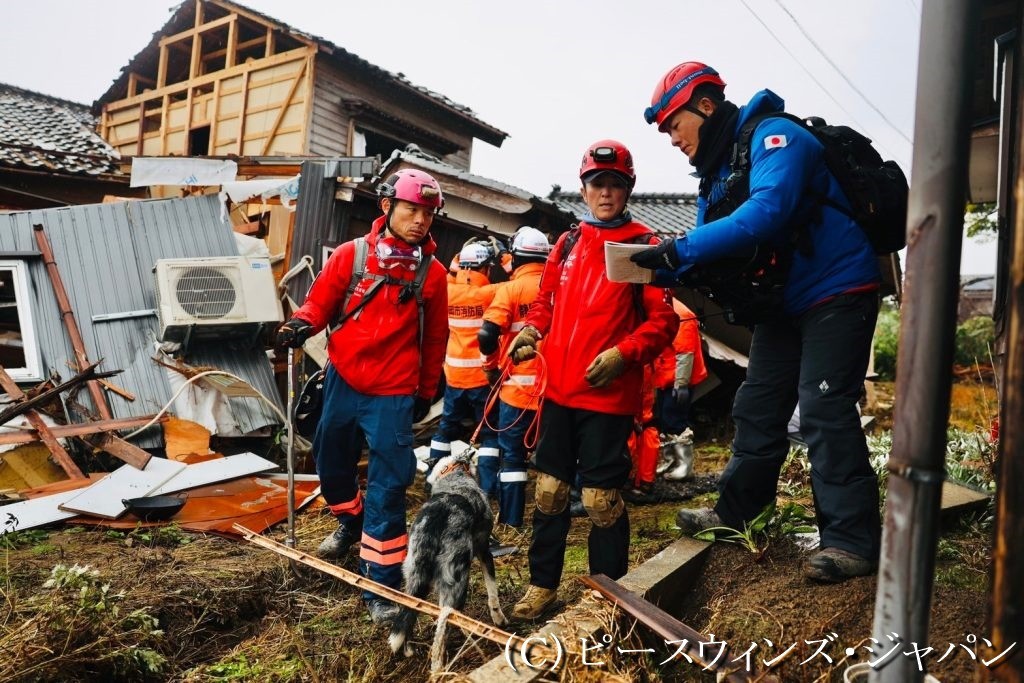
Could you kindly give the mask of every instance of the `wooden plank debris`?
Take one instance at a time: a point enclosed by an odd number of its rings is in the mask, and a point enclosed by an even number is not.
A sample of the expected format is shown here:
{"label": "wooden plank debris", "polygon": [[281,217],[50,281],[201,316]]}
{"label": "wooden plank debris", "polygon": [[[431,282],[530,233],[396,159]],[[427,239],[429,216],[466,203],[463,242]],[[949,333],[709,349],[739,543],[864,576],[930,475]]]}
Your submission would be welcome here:
{"label": "wooden plank debris", "polygon": [[[437,619],[442,611],[439,606],[426,600],[415,598],[395,589],[373,581],[360,575],[314,557],[304,552],[284,545],[258,534],[243,526],[237,524],[232,528],[242,535],[245,540],[283,556],[335,577],[353,586],[373,593]],[[517,650],[524,645],[524,639],[514,634],[472,618],[458,611],[452,611],[447,621],[471,634]],[[543,648],[536,648],[538,655],[542,656]]]}
{"label": "wooden plank debris", "polygon": [[[71,479],[85,479],[84,474],[64,448],[53,435],[49,427],[35,409],[29,409],[24,414],[26,419],[36,431],[40,440],[44,443],[56,462]],[[0,386],[12,400],[19,402],[24,401],[27,397],[2,366],[0,366]],[[0,425],[7,421],[2,420]]]}
{"label": "wooden plank debris", "polygon": [[96,372],[97,362],[86,367],[79,373],[72,378],[34,396],[9,407],[0,413],[0,424],[4,424],[13,418],[46,403],[61,393],[82,383],[119,374],[122,370]]}
{"label": "wooden plank debris", "polygon": [[666,642],[681,643],[686,642],[683,652],[689,655],[695,663],[719,675],[719,679],[732,683],[740,683],[751,680],[751,673],[741,669],[733,669],[729,667],[730,663],[727,657],[721,662],[715,662],[702,656],[699,645],[704,641],[704,636],[651,603],[638,596],[603,574],[596,575],[579,577],[581,582],[613,602],[626,613],[644,625]]}
{"label": "wooden plank debris", "polygon": [[102,432],[97,435],[79,437],[92,446],[108,453],[139,470],[145,469],[152,458],[151,454],[110,432]]}
{"label": "wooden plank debris", "polygon": [[123,466],[112,472],[60,505],[60,509],[67,512],[80,513],[110,519],[115,519],[127,511],[121,500],[146,496],[187,467],[185,464],[171,461],[161,458],[152,458],[143,471],[130,466]]}
{"label": "wooden plank debris", "polygon": [[[58,438],[72,437],[105,432],[112,432],[140,428],[154,419],[153,415],[134,418],[125,418],[109,420],[101,420],[89,422],[54,426],[50,428],[51,433]],[[33,429],[9,433],[0,433],[0,445],[24,444],[40,440],[37,434]],[[163,422],[167,417],[161,417],[157,423]]]}
{"label": "wooden plank debris", "polygon": [[948,480],[943,482],[941,496],[940,509],[943,514],[958,514],[975,509],[984,508],[992,497],[988,494],[982,493]]}
{"label": "wooden plank debris", "polygon": [[63,511],[59,506],[80,494],[79,489],[64,492],[11,504],[0,507],[0,535],[10,532],[23,530],[70,518],[76,516],[77,512]]}

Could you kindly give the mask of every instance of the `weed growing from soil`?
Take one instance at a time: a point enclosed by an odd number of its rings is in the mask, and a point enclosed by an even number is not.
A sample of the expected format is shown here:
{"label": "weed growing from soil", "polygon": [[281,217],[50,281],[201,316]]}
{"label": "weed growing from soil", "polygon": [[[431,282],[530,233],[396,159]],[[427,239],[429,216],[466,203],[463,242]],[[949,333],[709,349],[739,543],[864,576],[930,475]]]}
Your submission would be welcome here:
{"label": "weed growing from soil", "polygon": [[724,526],[710,528],[695,535],[696,539],[708,541],[720,540],[738,544],[754,554],[760,559],[774,540],[798,534],[815,532],[817,527],[812,524],[814,517],[802,506],[792,502],[785,503],[781,508],[777,508],[776,502],[772,501],[752,520],[744,525],[743,531]]}

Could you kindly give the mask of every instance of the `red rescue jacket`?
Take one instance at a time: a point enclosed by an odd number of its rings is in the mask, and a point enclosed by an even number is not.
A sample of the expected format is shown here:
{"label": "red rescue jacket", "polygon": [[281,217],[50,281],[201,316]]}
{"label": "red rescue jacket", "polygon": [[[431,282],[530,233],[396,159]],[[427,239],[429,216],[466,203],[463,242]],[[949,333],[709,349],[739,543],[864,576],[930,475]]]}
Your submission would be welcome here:
{"label": "red rescue jacket", "polygon": [[[331,335],[328,345],[329,358],[339,375],[358,392],[371,396],[412,395],[433,399],[439,381],[448,333],[446,268],[435,259],[423,283],[424,314],[421,348],[419,342],[419,311],[415,295],[402,302],[397,302],[404,282],[384,283],[358,314],[348,319]],[[315,331],[320,331],[339,316],[353,270],[354,242],[348,241],[334,251],[313,283],[303,304],[293,315],[311,324]],[[384,227],[384,216],[375,220],[369,235],[366,274],[383,272],[377,262],[376,244]],[[374,281],[364,277],[348,302],[348,310],[355,308]],[[422,246],[425,257],[434,253],[436,245],[428,235]],[[415,273],[407,273],[404,278],[411,282]]]}
{"label": "red rescue jacket", "polygon": [[676,373],[677,354],[693,353],[692,370],[689,386],[696,386],[708,376],[702,349],[698,322],[694,313],[678,299],[672,299],[673,308],[680,321],[679,329],[672,343],[655,361],[655,370],[654,385],[660,389],[671,389],[674,385]]}
{"label": "red rescue jacket", "polygon": [[[671,307],[667,290],[644,285],[639,302],[632,284],[610,282],[605,275],[604,242],[626,242],[648,233],[652,244],[658,241],[649,227],[634,221],[615,228],[597,227],[581,221],[578,241],[562,261],[562,251],[567,232],[560,237],[546,263],[538,295],[526,318],[526,323],[537,328],[544,335],[541,348],[548,370],[546,397],[563,406],[611,414],[634,415],[640,410],[643,365],[652,361],[670,342],[677,331],[678,319]],[[613,346],[617,347],[627,362],[627,370],[607,386],[599,389],[591,387],[585,380],[586,370],[597,355]]]}

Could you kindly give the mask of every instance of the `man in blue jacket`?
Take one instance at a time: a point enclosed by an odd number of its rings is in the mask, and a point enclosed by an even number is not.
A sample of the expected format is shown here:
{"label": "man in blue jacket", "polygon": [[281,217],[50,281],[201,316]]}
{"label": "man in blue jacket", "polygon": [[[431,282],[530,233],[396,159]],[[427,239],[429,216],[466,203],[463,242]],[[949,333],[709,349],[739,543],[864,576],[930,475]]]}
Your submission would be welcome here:
{"label": "man in blue jacket", "polygon": [[[840,208],[850,206],[823,159],[823,146],[810,131],[790,120],[763,115],[783,111],[783,100],[769,90],[758,91],[746,106],[738,107],[724,98],[725,83],[714,69],[698,62],[683,62],[672,69],[659,81],[645,116],[685,154],[700,178],[697,227],[678,239],[669,239],[632,257],[639,265],[657,270],[657,283],[719,283],[723,307],[743,312],[740,321],[754,327],[747,375],[734,400],[733,415],[736,430],[730,459],[719,481],[720,497],[714,509],[682,509],[676,519],[684,534],[722,525],[740,529],[775,499],[780,470],[788,452],[787,423],[798,403],[809,452],[815,506],[822,546],[803,568],[809,578],[830,583],[872,573],[877,565],[881,531],[877,477],[871,466],[856,407],[864,379],[878,308],[879,269],[865,232]],[[747,183],[737,182],[733,157],[741,131],[751,121]],[[716,270],[760,257],[758,268],[738,268],[727,277],[714,280]]]}

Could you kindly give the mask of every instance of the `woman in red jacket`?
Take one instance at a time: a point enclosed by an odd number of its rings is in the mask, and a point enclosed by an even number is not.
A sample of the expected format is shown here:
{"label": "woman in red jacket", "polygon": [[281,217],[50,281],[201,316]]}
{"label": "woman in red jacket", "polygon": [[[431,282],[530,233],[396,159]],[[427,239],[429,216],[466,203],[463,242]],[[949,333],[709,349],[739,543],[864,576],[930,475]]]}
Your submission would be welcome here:
{"label": "woman in red jacket", "polygon": [[605,242],[658,243],[650,228],[633,220],[625,206],[636,180],[631,154],[621,142],[604,139],[588,147],[580,169],[581,191],[589,210],[577,227],[560,237],[546,263],[537,297],[526,316],[526,325],[513,342],[509,353],[516,363],[533,357],[541,337],[548,375],[536,461],[538,471],[532,541],[529,552],[530,586],[512,612],[519,619],[534,619],[554,603],[563,568],[566,540],[571,520],[568,507],[569,487],[579,473],[582,486],[582,501],[592,523],[588,544],[589,570],[616,579],[625,574],[628,560],[629,523],[620,491],[632,467],[626,445],[640,403],[644,364],[649,363],[669,344],[679,326],[665,289],[609,281],[605,273]]}

